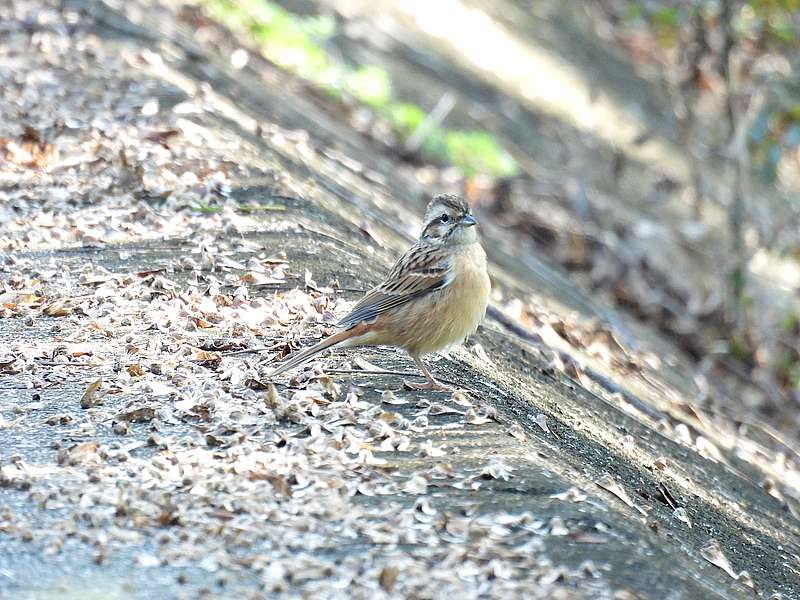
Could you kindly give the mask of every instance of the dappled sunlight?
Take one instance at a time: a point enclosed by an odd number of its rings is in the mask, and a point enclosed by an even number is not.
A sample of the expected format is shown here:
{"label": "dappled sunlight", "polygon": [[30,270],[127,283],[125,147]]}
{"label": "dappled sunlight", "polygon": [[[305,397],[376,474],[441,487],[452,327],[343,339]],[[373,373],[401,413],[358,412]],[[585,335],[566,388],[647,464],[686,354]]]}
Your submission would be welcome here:
{"label": "dappled sunlight", "polygon": [[523,41],[478,9],[470,8],[458,0],[444,0],[433,2],[421,0],[400,0],[388,4],[414,21],[422,30],[438,39],[441,48],[457,63],[470,65],[481,71],[481,76],[497,85],[511,95],[521,97],[533,107],[629,153],[636,158],[650,164],[658,164],[659,169],[680,181],[687,178],[686,157],[667,140],[654,139],[644,147],[635,145],[634,141],[648,130],[648,125],[633,103],[621,104],[608,94],[596,93],[590,74],[580,69],[530,38]]}

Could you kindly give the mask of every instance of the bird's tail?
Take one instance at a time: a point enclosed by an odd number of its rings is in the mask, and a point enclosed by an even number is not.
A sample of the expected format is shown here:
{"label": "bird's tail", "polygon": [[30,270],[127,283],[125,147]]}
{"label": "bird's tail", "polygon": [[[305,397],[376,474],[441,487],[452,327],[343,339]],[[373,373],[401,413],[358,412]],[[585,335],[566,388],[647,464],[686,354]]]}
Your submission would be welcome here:
{"label": "bird's tail", "polygon": [[269,374],[270,378],[274,377],[294,368],[326,349],[341,343],[359,334],[358,327],[351,329],[339,332],[328,337],[311,347],[299,352],[293,354],[285,358],[278,367]]}

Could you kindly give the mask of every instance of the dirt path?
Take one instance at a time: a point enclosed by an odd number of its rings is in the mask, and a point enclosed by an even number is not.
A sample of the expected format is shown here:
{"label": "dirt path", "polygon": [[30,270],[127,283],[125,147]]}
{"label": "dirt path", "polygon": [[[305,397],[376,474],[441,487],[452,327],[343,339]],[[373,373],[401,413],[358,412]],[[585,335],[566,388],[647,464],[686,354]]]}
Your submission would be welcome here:
{"label": "dirt path", "polygon": [[[794,465],[739,430],[719,428],[678,410],[689,386],[670,386],[670,371],[624,372],[557,336],[534,344],[490,319],[469,346],[433,363],[435,371],[470,392],[454,396],[402,390],[401,376],[369,373],[370,364],[389,371],[411,371],[410,360],[384,349],[336,353],[277,389],[263,384],[264,365],[276,353],[320,335],[362,290],[375,283],[415,231],[424,192],[410,174],[304,96],[303,86],[255,57],[240,71],[200,43],[168,7],[127,2],[125,13],[99,2],[52,4],[14,0],[0,9],[0,142],[0,594],[3,598],[514,598],[751,598],[800,598],[800,529],[780,491],[798,481]],[[581,308],[592,303],[555,270],[549,286],[530,260],[503,259],[520,249],[497,237],[490,220],[484,227],[498,289],[506,296],[537,294],[552,311],[574,312],[588,336]],[[572,355],[608,374],[618,393],[569,361]],[[632,407],[633,395],[645,400],[648,410]]]}

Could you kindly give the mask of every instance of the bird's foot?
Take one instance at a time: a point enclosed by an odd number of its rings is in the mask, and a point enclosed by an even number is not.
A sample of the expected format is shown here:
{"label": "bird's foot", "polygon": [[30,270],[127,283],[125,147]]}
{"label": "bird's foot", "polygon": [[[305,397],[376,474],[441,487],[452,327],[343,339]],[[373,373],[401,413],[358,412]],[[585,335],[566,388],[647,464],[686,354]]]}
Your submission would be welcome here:
{"label": "bird's foot", "polygon": [[410,389],[417,390],[426,390],[448,392],[456,391],[452,387],[439,382],[434,379],[430,379],[424,383],[420,383],[404,380],[404,385]]}

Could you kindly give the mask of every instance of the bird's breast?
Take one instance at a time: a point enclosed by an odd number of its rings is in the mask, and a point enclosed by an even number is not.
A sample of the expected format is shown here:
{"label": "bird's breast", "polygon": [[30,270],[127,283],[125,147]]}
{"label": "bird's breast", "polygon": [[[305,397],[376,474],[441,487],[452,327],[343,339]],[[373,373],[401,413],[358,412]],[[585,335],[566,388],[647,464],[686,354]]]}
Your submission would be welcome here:
{"label": "bird's breast", "polygon": [[487,270],[486,255],[479,243],[473,243],[454,250],[453,261],[454,276],[450,285],[415,302],[412,310],[405,321],[407,343],[403,346],[413,355],[421,355],[442,350],[450,346],[460,343],[468,336],[475,332],[485,314],[490,294],[490,282]]}

